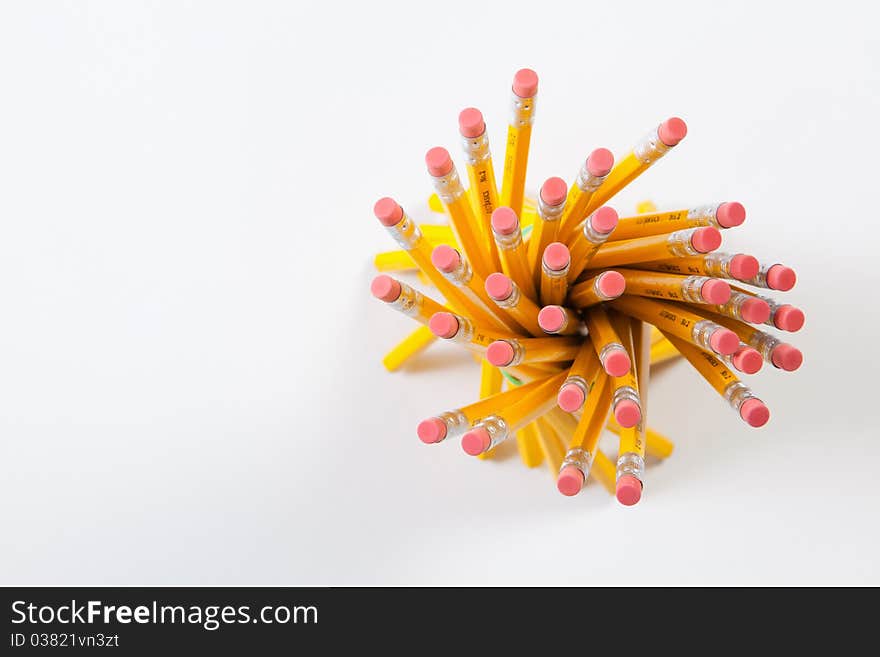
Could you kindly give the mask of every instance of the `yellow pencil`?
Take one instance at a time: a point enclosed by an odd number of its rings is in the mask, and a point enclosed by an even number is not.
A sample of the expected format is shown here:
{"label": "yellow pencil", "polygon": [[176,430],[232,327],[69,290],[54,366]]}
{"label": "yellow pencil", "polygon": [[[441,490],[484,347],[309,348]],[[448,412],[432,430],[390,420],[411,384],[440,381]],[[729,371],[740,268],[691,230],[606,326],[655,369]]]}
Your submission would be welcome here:
{"label": "yellow pencil", "polygon": [[654,212],[620,219],[616,228],[608,240],[615,241],[668,233],[678,230],[703,226],[713,226],[719,229],[726,229],[741,225],[745,219],[745,210],[741,203],[735,202],[725,202],[660,213]]}
{"label": "yellow pencil", "polygon": [[469,183],[469,192],[473,211],[479,227],[482,241],[493,271],[499,271],[501,266],[490,223],[492,214],[498,205],[497,188],[486,126],[481,112],[475,108],[467,108],[459,114],[459,128],[466,158]]}
{"label": "yellow pencil", "polygon": [[518,217],[522,215],[526,174],[529,154],[529,150],[538,84],[537,74],[529,69],[521,69],[515,74],[512,89],[512,112],[507,135],[507,142],[500,205],[510,207]]}

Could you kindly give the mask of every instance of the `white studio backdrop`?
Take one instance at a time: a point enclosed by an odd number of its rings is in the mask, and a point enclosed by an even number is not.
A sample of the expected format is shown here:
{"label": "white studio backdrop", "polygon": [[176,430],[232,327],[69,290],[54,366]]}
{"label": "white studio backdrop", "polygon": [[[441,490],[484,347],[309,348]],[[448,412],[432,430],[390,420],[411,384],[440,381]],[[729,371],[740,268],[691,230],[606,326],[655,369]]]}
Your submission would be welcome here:
{"label": "white studio backdrop", "polygon": [[[449,3],[441,7],[402,3],[4,3],[0,10],[0,272],[3,318],[0,328],[0,584],[878,584],[875,391],[877,306],[876,129],[880,48],[866,3],[695,3]],[[420,214],[431,187],[421,158],[435,144],[459,154],[456,115],[464,106],[478,106],[486,116],[497,164],[502,154],[510,79],[524,65],[536,69],[541,80],[528,186],[556,174],[570,181],[585,154],[601,145],[620,155],[660,119],[680,114],[690,126],[686,140],[613,202],[624,212],[648,197],[664,208],[739,199],[749,211],[745,226],[725,234],[725,246],[795,266],[800,284],[787,296],[807,311],[807,326],[791,340],[805,352],[805,365],[794,375],[769,370],[749,381],[773,411],[767,427],[752,431],[682,362],[656,374],[650,395],[649,422],[677,442],[672,458],[649,469],[643,502],[625,510],[595,484],[571,500],[558,495],[547,469],[525,470],[513,454],[489,463],[466,457],[455,443],[429,447],[416,440],[415,424],[427,415],[469,402],[477,393],[477,366],[451,345],[436,345],[404,371],[387,375],[379,360],[413,325],[369,296],[373,253],[395,247],[370,212],[376,197],[392,194]]]}

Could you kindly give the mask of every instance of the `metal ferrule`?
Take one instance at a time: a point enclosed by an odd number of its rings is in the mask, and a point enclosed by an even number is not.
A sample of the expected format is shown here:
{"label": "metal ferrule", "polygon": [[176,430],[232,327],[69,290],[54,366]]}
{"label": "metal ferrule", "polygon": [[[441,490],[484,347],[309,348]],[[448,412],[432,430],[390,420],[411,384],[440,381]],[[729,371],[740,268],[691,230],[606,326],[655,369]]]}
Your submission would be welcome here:
{"label": "metal ferrule", "polygon": [[468,261],[459,252],[460,258],[459,264],[452,272],[441,272],[444,277],[451,282],[459,286],[467,286],[473,278],[473,271]]}
{"label": "metal ferrule", "polygon": [[588,170],[586,162],[582,166],[575,181],[577,186],[583,193],[592,193],[596,191],[606,179],[608,175],[599,177],[593,176]]}
{"label": "metal ferrule", "polygon": [[624,346],[618,342],[611,342],[604,346],[599,355],[599,359],[603,365],[604,369],[604,362],[606,358],[612,351],[617,350],[625,350]]}
{"label": "metal ferrule", "polygon": [[729,254],[721,252],[713,252],[708,254],[704,254],[703,265],[708,274],[713,277],[732,278],[730,274],[730,264],[733,258],[734,254]]}
{"label": "metal ferrule", "polygon": [[514,127],[530,126],[534,121],[537,95],[529,98],[521,98],[511,91],[511,106],[510,125]]}
{"label": "metal ferrule", "polygon": [[503,235],[498,233],[493,230],[493,235],[499,249],[503,251],[509,251],[520,247],[523,243],[521,230],[519,228],[509,235]]}
{"label": "metal ferrule", "polygon": [[394,309],[408,316],[413,317],[417,317],[424,298],[422,294],[404,282],[398,281],[401,288],[401,292],[398,298],[389,304]]}
{"label": "metal ferrule", "polygon": [[501,417],[496,415],[492,415],[481,419],[473,426],[479,426],[486,429],[490,436],[490,444],[487,450],[493,448],[508,438],[510,434],[509,426],[505,420]]}
{"label": "metal ferrule", "polygon": [[561,270],[555,270],[548,267],[542,258],[541,262],[542,266],[542,270],[545,275],[550,278],[563,278],[567,277],[569,270],[571,266],[571,261]]}
{"label": "metal ferrule", "polygon": [[456,437],[464,433],[469,426],[467,418],[459,409],[442,413],[436,417],[445,424],[447,432],[443,440]]}
{"label": "metal ferrule", "polygon": [[637,404],[641,410],[641,402],[639,394],[632,386],[622,386],[613,390],[612,401],[612,408],[616,407],[622,400],[629,400]]}
{"label": "metal ferrule", "polygon": [[677,257],[699,256],[704,255],[692,247],[691,240],[694,233],[699,228],[690,228],[676,231],[670,233],[667,239],[667,247],[670,254]]}
{"label": "metal ferrule", "polygon": [[459,342],[470,343],[474,333],[474,324],[468,319],[459,315],[454,315],[458,322],[459,328],[457,332],[452,337],[447,339]]}
{"label": "metal ferrule", "polygon": [[521,364],[525,356],[525,350],[517,339],[507,339],[506,342],[512,346],[514,354],[513,358],[509,364],[504,367],[507,367],[515,366]]}
{"label": "metal ferrule", "polygon": [[712,353],[715,353],[710,344],[710,339],[715,332],[723,328],[718,324],[709,320],[702,320],[694,324],[692,331],[692,338],[695,344]]}
{"label": "metal ferrule", "polygon": [[562,216],[566,203],[565,199],[564,201],[558,205],[546,205],[539,192],[537,202],[537,209],[539,218],[545,222],[551,222],[558,221]]}
{"label": "metal ferrule", "polygon": [[409,251],[414,249],[419,241],[423,238],[421,231],[415,222],[405,212],[400,222],[393,226],[388,227],[388,231],[402,249]]}
{"label": "metal ferrule", "polygon": [[650,164],[658,160],[669,151],[672,147],[666,145],[659,137],[659,124],[633,148],[633,153],[638,160],[645,164]]}
{"label": "metal ferrule", "polygon": [[567,451],[560,467],[560,473],[566,466],[573,466],[580,470],[584,477],[584,482],[588,477],[593,461],[594,455],[590,452],[581,448],[574,448]]}
{"label": "metal ferrule", "polygon": [[730,299],[724,305],[714,305],[713,309],[720,314],[737,319],[744,322],[746,321],[742,316],[741,311],[743,304],[750,298],[749,295],[736,291],[732,291]]}
{"label": "metal ferrule", "polygon": [[469,165],[474,166],[491,158],[489,146],[488,131],[486,130],[483,134],[475,138],[462,137],[462,143],[465,154],[466,160]]}
{"label": "metal ferrule", "polygon": [[783,342],[771,334],[758,330],[754,330],[749,340],[749,345],[760,352],[765,361],[773,364],[771,355],[773,350]]}
{"label": "metal ferrule", "polygon": [[637,454],[632,452],[628,452],[622,454],[618,457],[616,475],[617,480],[626,475],[635,476],[641,483],[644,479],[645,465],[644,458]]}
{"label": "metal ferrule", "polygon": [[706,301],[701,292],[702,286],[711,278],[704,276],[692,275],[683,280],[681,284],[681,291],[684,301],[695,303],[705,304]]}
{"label": "metal ferrule", "polygon": [[435,191],[440,199],[446,204],[452,203],[465,194],[465,191],[457,172],[456,168],[453,166],[452,170],[445,176],[439,177],[431,176]]}
{"label": "metal ferrule", "polygon": [[765,264],[761,263],[757,275],[751,279],[743,282],[757,287],[768,288],[767,277],[769,270],[778,263]]}
{"label": "metal ferrule", "polygon": [[588,242],[595,246],[599,246],[605,243],[611,233],[601,233],[594,229],[591,222],[592,214],[584,221],[583,234]]}
{"label": "metal ferrule", "polygon": [[723,395],[724,399],[729,403],[734,410],[738,412],[745,401],[755,397],[750,388],[740,381],[733,381],[725,389]]}
{"label": "metal ferrule", "polygon": [[716,216],[720,203],[704,205],[692,208],[687,211],[687,219],[690,224],[701,226],[710,225],[720,229],[724,229],[717,221]]}
{"label": "metal ferrule", "polygon": [[512,290],[510,295],[506,299],[500,300],[493,300],[499,308],[511,308],[517,306],[521,297],[521,291],[515,282],[511,281],[511,286]]}

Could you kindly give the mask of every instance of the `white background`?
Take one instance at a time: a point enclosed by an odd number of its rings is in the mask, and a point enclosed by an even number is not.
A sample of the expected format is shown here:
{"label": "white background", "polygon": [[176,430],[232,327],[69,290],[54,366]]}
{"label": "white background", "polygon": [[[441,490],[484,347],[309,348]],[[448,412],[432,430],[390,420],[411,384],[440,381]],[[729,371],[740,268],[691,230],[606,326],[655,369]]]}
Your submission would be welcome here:
{"label": "white background", "polygon": [[[880,584],[876,420],[877,230],[878,41],[868,3],[549,2],[447,3],[6,2],[0,9],[0,480],[0,582],[110,584]],[[649,423],[676,441],[673,458],[649,468],[642,504],[623,509],[595,483],[571,500],[558,495],[547,469],[526,470],[514,455],[489,463],[466,457],[455,443],[429,447],[416,440],[415,425],[423,417],[475,399],[477,366],[449,345],[434,346],[406,372],[386,374],[380,356],[415,325],[369,297],[373,252],[395,248],[370,211],[376,197],[393,194],[418,214],[431,188],[421,160],[427,147],[443,143],[458,156],[456,113],[469,104],[483,109],[500,162],[511,75],[525,65],[541,77],[528,186],[555,174],[570,180],[588,151],[605,145],[621,157],[651,126],[676,113],[689,121],[688,139],[614,202],[623,212],[645,197],[668,209],[733,198],[747,205],[747,224],[725,236],[725,250],[742,249],[796,266],[800,284],[788,296],[807,311],[807,327],[792,339],[807,356],[796,375],[768,369],[750,381],[774,413],[764,430],[750,429],[682,362],[654,376]]]}

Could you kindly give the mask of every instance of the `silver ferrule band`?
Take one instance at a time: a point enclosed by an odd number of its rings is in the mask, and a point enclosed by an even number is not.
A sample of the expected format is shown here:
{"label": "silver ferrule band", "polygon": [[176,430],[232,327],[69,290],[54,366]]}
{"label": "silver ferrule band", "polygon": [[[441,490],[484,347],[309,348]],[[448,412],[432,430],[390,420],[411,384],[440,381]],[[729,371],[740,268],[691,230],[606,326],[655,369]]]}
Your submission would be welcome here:
{"label": "silver ferrule band", "polygon": [[626,386],[622,386],[614,390],[612,396],[612,408],[616,407],[621,402],[625,400],[631,401],[638,405],[641,410],[641,402],[639,394],[633,387],[628,385]]}
{"label": "silver ferrule band", "polygon": [[389,304],[394,309],[408,316],[412,317],[417,316],[423,301],[422,294],[407,284],[399,281],[401,292],[398,298]]}
{"label": "silver ferrule band", "polygon": [[699,228],[691,228],[671,232],[667,238],[667,247],[670,254],[677,257],[683,257],[704,255],[694,249],[691,243],[691,239],[694,233]]}
{"label": "silver ferrule band", "polygon": [[515,231],[507,235],[499,234],[493,230],[493,235],[499,249],[503,251],[509,251],[520,247],[523,243],[521,231],[518,226]]}
{"label": "silver ferrule band", "polygon": [[645,466],[645,462],[643,457],[633,452],[628,452],[620,455],[617,460],[616,477],[618,481],[624,476],[629,475],[633,476],[642,482],[644,478]]}
{"label": "silver ferrule band", "polygon": [[578,174],[576,182],[577,187],[584,193],[592,193],[596,191],[606,179],[608,175],[602,176],[593,176],[589,171],[585,162],[582,166]]}
{"label": "silver ferrule band", "polygon": [[465,191],[455,167],[445,176],[437,177],[432,175],[432,180],[435,191],[440,199],[446,204],[452,203],[464,195]]}
{"label": "silver ferrule band", "polygon": [[738,412],[745,401],[755,397],[750,388],[740,381],[733,381],[725,388],[723,396],[733,409]]}
{"label": "silver ferrule band", "polygon": [[552,269],[548,267],[542,258],[541,262],[542,266],[542,270],[544,274],[548,277],[553,279],[558,278],[566,278],[568,274],[571,264],[570,259],[569,262],[563,269],[559,270]]}
{"label": "silver ferrule band", "polygon": [[487,450],[493,448],[508,438],[510,433],[508,424],[502,417],[495,415],[484,417],[474,425],[482,427],[490,434],[490,444]]}
{"label": "silver ferrule band", "polygon": [[711,278],[704,276],[692,275],[683,280],[681,284],[681,291],[684,301],[703,304],[707,303],[702,294],[702,286]]}
{"label": "silver ferrule band", "polygon": [[687,220],[692,225],[697,225],[701,226],[710,225],[720,229],[722,228],[717,220],[717,213],[720,203],[703,205],[692,208],[687,211]]}
{"label": "silver ferrule band", "polygon": [[529,126],[533,124],[535,115],[537,95],[526,98],[521,98],[511,91],[511,105],[510,126],[517,127]]}
{"label": "silver ferrule band", "polygon": [[560,467],[560,472],[568,466],[573,466],[580,470],[584,477],[585,482],[588,477],[593,461],[593,454],[587,450],[580,448],[575,448],[568,450]]}
{"label": "silver ferrule band", "polygon": [[400,247],[407,251],[413,250],[422,238],[422,234],[420,228],[405,212],[400,222],[393,226],[388,227],[388,231]]}
{"label": "silver ferrule band", "polygon": [[592,215],[584,221],[583,233],[584,237],[588,242],[597,247],[605,243],[611,233],[601,233],[593,228],[591,219]]}
{"label": "silver ferrule band", "polygon": [[558,205],[548,205],[543,199],[539,192],[537,202],[538,217],[545,222],[554,222],[559,220],[563,213],[566,204],[565,199]]}
{"label": "silver ferrule band", "polygon": [[521,292],[516,283],[511,280],[511,294],[505,299],[502,300],[492,299],[499,308],[512,308],[517,306],[521,297]]}
{"label": "silver ferrule band", "polygon": [[645,164],[650,164],[658,160],[672,148],[663,143],[659,136],[659,126],[647,134],[633,149],[633,153],[638,160]]}
{"label": "silver ferrule band", "polygon": [[692,338],[695,344],[712,353],[715,353],[711,346],[710,339],[715,332],[723,327],[710,320],[700,320],[692,327]]}
{"label": "silver ferrule band", "polygon": [[707,274],[714,277],[731,278],[730,271],[730,264],[734,255],[721,252],[713,252],[704,255],[703,260],[703,265]]}
{"label": "silver ferrule band", "polygon": [[442,413],[436,417],[442,421],[446,427],[447,433],[443,440],[456,437],[464,433],[469,425],[467,418],[459,409]]}
{"label": "silver ferrule band", "polygon": [[460,261],[457,267],[450,272],[441,272],[444,277],[451,282],[460,287],[467,286],[471,281],[473,277],[473,271],[468,261],[459,252]]}
{"label": "silver ferrule band", "polygon": [[473,167],[491,158],[489,146],[488,131],[484,131],[482,135],[474,138],[462,137],[462,143],[466,158],[467,163]]}

